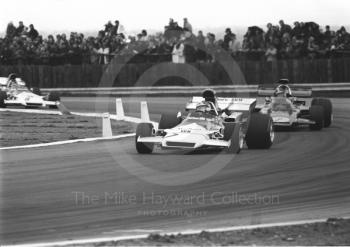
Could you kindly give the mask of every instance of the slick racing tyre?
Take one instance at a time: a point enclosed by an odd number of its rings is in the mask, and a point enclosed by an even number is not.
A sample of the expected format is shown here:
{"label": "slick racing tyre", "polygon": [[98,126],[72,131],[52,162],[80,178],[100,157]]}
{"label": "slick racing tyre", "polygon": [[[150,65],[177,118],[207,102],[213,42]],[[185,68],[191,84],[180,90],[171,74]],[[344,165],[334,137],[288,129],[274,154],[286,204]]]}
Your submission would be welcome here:
{"label": "slick racing tyre", "polygon": [[314,124],[310,124],[309,127],[312,130],[321,130],[324,126],[324,110],[322,106],[318,105],[312,105],[310,108],[309,113],[310,111],[310,120],[314,121],[316,123]]}
{"label": "slick racing tyre", "polygon": [[238,154],[241,150],[243,147],[244,143],[244,139],[241,125],[236,123],[225,123],[224,126],[224,140],[229,141],[230,139],[230,146],[226,149],[227,153],[229,153]]}
{"label": "slick racing tyre", "polygon": [[137,141],[139,137],[150,137],[152,136],[153,126],[151,123],[139,123],[136,130],[135,143],[137,152],[143,154],[147,154],[152,153],[154,146],[154,144],[152,143],[142,143]]}
{"label": "slick racing tyre", "polygon": [[7,98],[7,93],[4,91],[0,91],[0,108],[5,108],[6,106],[5,101]]}
{"label": "slick racing tyre", "polygon": [[266,149],[270,148],[274,140],[274,134],[273,121],[270,115],[258,113],[252,113],[248,119],[248,126],[246,136],[246,143],[249,149]]}
{"label": "slick racing tyre", "polygon": [[324,127],[326,127],[326,128],[330,126],[333,120],[333,109],[331,101],[329,99],[321,98],[314,98],[311,105],[318,105],[323,107],[324,115]]}
{"label": "slick racing tyre", "polygon": [[[58,92],[50,92],[47,98],[49,100],[47,101],[51,101],[55,102],[60,101],[60,97]],[[50,106],[49,107],[49,108],[53,108],[56,109],[57,107],[56,105],[52,105]]]}
{"label": "slick racing tyre", "polygon": [[176,115],[178,114],[169,113],[165,113],[161,115],[161,119],[160,120],[158,129],[162,129],[161,130],[174,128],[176,126],[180,123],[181,123],[181,118]]}

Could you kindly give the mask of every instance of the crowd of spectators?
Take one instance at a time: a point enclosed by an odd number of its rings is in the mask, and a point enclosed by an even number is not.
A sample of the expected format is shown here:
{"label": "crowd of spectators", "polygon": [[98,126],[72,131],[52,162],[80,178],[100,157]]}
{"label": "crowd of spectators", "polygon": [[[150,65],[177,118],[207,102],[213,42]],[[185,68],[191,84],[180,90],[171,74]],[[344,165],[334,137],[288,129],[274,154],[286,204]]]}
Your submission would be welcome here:
{"label": "crowd of spectators", "polygon": [[350,53],[350,34],[346,31],[345,26],[336,31],[332,31],[328,25],[326,26],[324,31],[318,24],[311,22],[294,22],[293,28],[282,20],[275,26],[270,23],[267,24],[267,32],[256,26],[249,27],[242,44],[242,51],[246,51],[258,54],[264,53],[268,61],[272,61],[278,59],[289,59],[305,57],[312,59],[316,58],[329,57],[332,55]]}
{"label": "crowd of spectators", "polygon": [[311,22],[295,22],[293,28],[282,20],[277,25],[267,24],[266,31],[256,26],[249,27],[241,42],[237,38],[230,28],[226,29],[223,39],[217,39],[214,33],[209,33],[205,35],[201,30],[194,34],[192,26],[187,18],[183,18],[183,26],[171,19],[163,32],[150,35],[145,29],[135,36],[126,36],[120,29],[119,21],[117,20],[113,23],[109,21],[96,37],[87,37],[81,33],[71,32],[68,38],[65,34],[43,36],[36,30],[33,24],[26,26],[21,20],[16,27],[12,22],[7,25],[5,37],[0,38],[0,64],[48,64],[52,65],[65,64],[108,64],[114,56],[125,57],[132,57],[133,62],[151,62],[172,61],[176,63],[193,62],[212,62],[219,58],[223,53],[228,54],[238,59],[248,59],[273,61],[280,59],[309,58],[307,59],[325,58],[339,54],[345,55],[350,53],[350,35],[343,26],[337,32],[326,26],[324,31],[318,24]]}
{"label": "crowd of spectators", "polygon": [[68,38],[65,34],[59,34],[55,36],[49,35],[45,39],[36,29],[32,23],[27,27],[20,21],[17,28],[12,22],[8,24],[5,37],[0,39],[0,62],[3,64],[49,64],[53,65],[70,63],[70,64],[93,63],[97,63],[104,64],[108,63],[110,55],[122,48],[125,42],[125,38],[122,33],[118,33],[119,22],[115,20],[114,24],[108,22],[103,30],[99,31],[97,37],[86,37],[81,33],[71,32]]}

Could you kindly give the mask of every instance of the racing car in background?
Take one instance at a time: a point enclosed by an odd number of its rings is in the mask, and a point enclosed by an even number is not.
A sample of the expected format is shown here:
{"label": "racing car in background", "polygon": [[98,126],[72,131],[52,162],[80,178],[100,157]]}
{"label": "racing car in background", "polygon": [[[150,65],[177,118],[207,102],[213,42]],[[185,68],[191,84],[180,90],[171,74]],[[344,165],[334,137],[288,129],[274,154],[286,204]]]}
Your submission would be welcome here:
{"label": "racing car in background", "polygon": [[185,116],[182,116],[181,112],[174,114],[162,114],[157,130],[152,123],[140,123],[137,127],[135,141],[137,153],[152,153],[155,144],[163,149],[180,149],[189,150],[213,147],[225,149],[230,153],[239,153],[246,142],[247,148],[253,148],[266,149],[270,148],[274,140],[274,133],[272,117],[268,114],[256,113],[253,112],[256,103],[256,99],[242,98],[217,98],[214,91],[210,90],[204,90],[202,97],[194,97],[187,103]]}
{"label": "racing car in background", "polygon": [[[13,106],[36,107],[42,107],[57,108],[60,102],[60,98],[58,92],[52,92],[44,96],[39,95],[42,94],[38,88],[29,89],[24,81],[20,78],[19,78],[14,74],[10,74],[9,77],[0,77],[0,108],[4,108],[8,106]],[[15,84],[15,86],[12,85]]]}
{"label": "racing car in background", "polygon": [[294,127],[300,125],[308,125],[311,130],[320,130],[324,127],[329,127],[331,124],[333,119],[332,104],[329,99],[321,98],[312,98],[312,89],[295,85],[289,85],[288,79],[281,79],[278,86],[271,86],[269,87],[265,86],[259,87],[258,92],[258,100],[259,102],[256,107],[256,111],[263,113],[270,113],[275,126],[279,126]]}

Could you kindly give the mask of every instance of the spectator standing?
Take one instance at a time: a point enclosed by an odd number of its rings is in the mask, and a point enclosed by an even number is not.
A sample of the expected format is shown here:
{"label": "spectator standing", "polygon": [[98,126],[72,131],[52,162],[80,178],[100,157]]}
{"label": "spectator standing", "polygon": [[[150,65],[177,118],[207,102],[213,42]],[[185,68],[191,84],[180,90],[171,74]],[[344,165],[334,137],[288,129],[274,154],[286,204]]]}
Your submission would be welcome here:
{"label": "spectator standing", "polygon": [[161,61],[167,61],[171,60],[171,56],[172,50],[173,47],[171,46],[170,41],[167,40],[163,37],[161,37],[160,40],[158,50],[157,52],[161,55]]}
{"label": "spectator standing", "polygon": [[184,20],[184,24],[183,27],[184,31],[188,31],[188,32],[192,33],[192,26],[189,22],[187,18],[182,19]]}
{"label": "spectator standing", "polygon": [[187,18],[184,18],[184,26],[183,24],[184,37],[188,39],[191,38],[192,34],[192,25],[188,22]]}
{"label": "spectator standing", "polygon": [[297,39],[301,37],[302,29],[300,23],[296,21],[295,23],[294,21],[294,26],[291,32],[291,36],[295,36]]}
{"label": "spectator standing", "polygon": [[312,36],[310,36],[308,40],[307,50],[308,52],[308,57],[312,59],[316,58],[319,48],[319,47],[315,42],[315,38]]}
{"label": "spectator standing", "polygon": [[109,57],[110,49],[109,49],[107,40],[105,40],[104,42],[103,40],[102,46],[98,49],[99,59],[99,64],[108,64],[109,62]]}
{"label": "spectator standing", "polygon": [[187,63],[194,63],[196,60],[196,54],[195,43],[195,39],[193,38],[188,38],[184,40],[184,55]]}
{"label": "spectator standing", "polygon": [[330,29],[330,26],[328,25],[326,25],[325,29],[326,29],[324,33],[324,38],[330,41],[332,37],[332,33]]}
{"label": "spectator standing", "polygon": [[39,35],[38,31],[35,29],[33,24],[30,24],[29,27],[30,28],[28,33],[28,37],[32,39],[33,40],[35,40]]}
{"label": "spectator standing", "polygon": [[281,39],[281,43],[279,53],[280,53],[280,57],[284,59],[289,58],[291,49],[291,45],[289,33],[284,33]]}
{"label": "spectator standing", "polygon": [[18,36],[22,35],[23,31],[24,33],[25,27],[23,23],[23,21],[19,21],[19,25],[16,29],[16,35]]}
{"label": "spectator standing", "polygon": [[182,27],[179,26],[177,22],[176,22],[171,18],[170,18],[168,26],[165,26],[164,37],[168,40],[173,39],[171,38],[175,38],[179,39],[183,32],[184,31]]}
{"label": "spectator standing", "polygon": [[233,32],[232,34],[232,39],[229,45],[229,49],[232,53],[233,56],[236,57],[238,53],[241,49],[241,45],[239,41],[238,42],[236,36]]}
{"label": "spectator standing", "polygon": [[296,58],[300,57],[301,53],[302,46],[303,42],[302,40],[298,40],[297,37],[298,36],[293,36],[291,40],[291,44],[290,57],[292,58]]}
{"label": "spectator standing", "polygon": [[266,71],[268,71],[268,73],[265,73],[266,79],[266,81],[276,81],[277,79],[277,56],[278,52],[276,47],[271,43],[269,43],[267,49],[265,53],[266,61],[267,61],[266,65],[267,67]]}
{"label": "spectator standing", "polygon": [[284,33],[290,33],[292,29],[291,28],[289,25],[285,24],[283,20],[281,20],[279,21],[280,27],[280,33],[281,37]]}
{"label": "spectator standing", "polygon": [[343,44],[345,41],[347,36],[349,35],[346,30],[344,26],[342,26],[336,33],[337,39],[339,43]]}
{"label": "spectator standing", "polygon": [[206,48],[207,54],[207,61],[209,62],[213,62],[215,59],[216,46],[215,41],[216,37],[215,36],[213,33],[207,33],[205,41]]}
{"label": "spectator standing", "polygon": [[111,36],[114,36],[118,34],[119,25],[119,21],[117,20],[116,19],[115,24],[111,29]]}
{"label": "spectator standing", "polygon": [[265,53],[266,61],[269,62],[276,62],[277,60],[277,50],[275,46],[273,44],[269,44],[267,49]]}
{"label": "spectator standing", "polygon": [[113,25],[111,21],[108,21],[107,25],[106,23],[105,26],[104,32],[106,33],[110,33],[113,27]]}
{"label": "spectator standing", "polygon": [[232,32],[230,28],[226,28],[225,33],[225,34],[222,46],[224,48],[222,49],[228,50],[230,45],[231,40],[232,42],[233,36]]}
{"label": "spectator standing", "polygon": [[6,30],[6,37],[10,39],[11,39],[15,36],[16,36],[17,29],[16,28],[13,23],[14,22],[10,22],[10,24],[9,22]]}
{"label": "spectator standing", "polygon": [[265,34],[265,39],[267,39],[272,36],[273,36],[274,31],[273,29],[273,25],[270,23],[268,23],[267,26],[267,30]]}
{"label": "spectator standing", "polygon": [[140,41],[144,42],[148,41],[147,32],[146,30],[142,30],[141,34]]}
{"label": "spectator standing", "polygon": [[243,39],[242,44],[242,53],[243,51],[245,55],[248,51],[249,53],[250,48],[250,44],[248,39],[249,38],[245,36]]}
{"label": "spectator standing", "polygon": [[197,36],[196,39],[196,56],[198,61],[200,62],[204,62],[206,59],[206,54],[205,49],[206,51],[205,42],[205,38],[202,31],[199,31]]}
{"label": "spectator standing", "polygon": [[99,63],[99,59],[100,55],[99,54],[99,47],[97,43],[91,43],[90,45],[89,43],[90,59],[90,63],[93,64],[97,64]]}
{"label": "spectator standing", "polygon": [[182,40],[180,39],[174,46],[172,53],[172,59],[173,63],[185,63],[184,49],[184,45]]}

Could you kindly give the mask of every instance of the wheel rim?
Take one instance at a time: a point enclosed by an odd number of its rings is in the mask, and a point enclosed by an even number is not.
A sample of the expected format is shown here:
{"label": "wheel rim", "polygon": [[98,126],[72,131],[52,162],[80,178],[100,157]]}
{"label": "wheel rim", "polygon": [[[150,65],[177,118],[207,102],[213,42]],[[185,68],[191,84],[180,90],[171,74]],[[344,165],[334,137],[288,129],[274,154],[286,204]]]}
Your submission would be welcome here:
{"label": "wheel rim", "polygon": [[240,149],[242,149],[244,145],[244,135],[242,129],[243,128],[240,128],[239,135],[239,145]]}
{"label": "wheel rim", "polygon": [[275,134],[273,129],[273,125],[271,123],[270,130],[270,138],[271,142],[273,142],[275,137]]}

